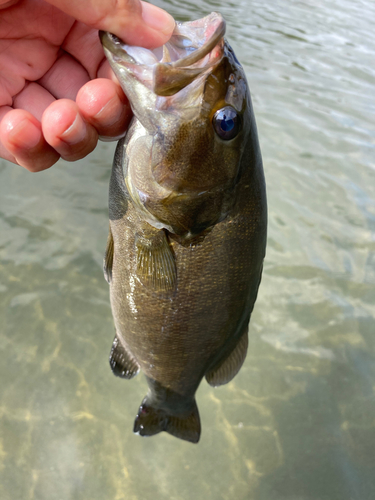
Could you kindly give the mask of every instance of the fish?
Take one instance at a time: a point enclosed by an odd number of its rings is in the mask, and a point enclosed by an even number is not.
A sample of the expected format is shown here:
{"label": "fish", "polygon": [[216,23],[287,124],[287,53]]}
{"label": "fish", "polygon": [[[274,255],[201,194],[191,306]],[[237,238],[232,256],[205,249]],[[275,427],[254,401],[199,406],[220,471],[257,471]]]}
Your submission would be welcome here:
{"label": "fish", "polygon": [[203,377],[213,388],[228,383],[239,371],[245,359],[248,345],[248,327],[261,279],[266,246],[267,228],[267,209],[265,179],[250,93],[244,70],[225,37],[225,21],[219,13],[214,12],[202,19],[176,24],[172,37],[164,46],[153,50],[130,46],[109,32],[100,32],[100,39],[106,56],[130,103],[134,115],[126,134],[118,143],[114,158],[109,191],[109,234],[104,259],[104,273],[110,287],[110,298],[116,332],[109,358],[113,374],[129,380],[142,371],[147,380],[148,391],[135,418],[134,432],[142,436],[151,436],[164,431],[187,442],[198,443],[202,431],[195,395]]}

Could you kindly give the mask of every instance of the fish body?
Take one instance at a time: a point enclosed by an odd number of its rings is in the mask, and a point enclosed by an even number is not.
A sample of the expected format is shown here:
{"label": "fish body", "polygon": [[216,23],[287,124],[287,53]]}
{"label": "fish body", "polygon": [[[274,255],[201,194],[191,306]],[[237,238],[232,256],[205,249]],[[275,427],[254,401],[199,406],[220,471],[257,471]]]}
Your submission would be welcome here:
{"label": "fish body", "polygon": [[226,383],[236,375],[246,357],[249,319],[257,296],[265,253],[267,217],[265,184],[255,121],[245,74],[229,44],[223,39],[225,24],[220,14],[214,13],[200,20],[177,25],[171,40],[159,53],[128,47],[111,34],[101,33],[101,39],[107,57],[131,103],[134,117],[125,138],[119,141],[114,160],[110,185],[109,206],[110,230],[103,269],[110,284],[110,296],[116,332],[109,361],[115,374],[124,378],[131,378],[142,370],[150,387],[136,417],[134,430],[142,435],[152,435],[162,431],[192,442],[200,440],[200,421],[194,395],[203,377],[214,387]]}

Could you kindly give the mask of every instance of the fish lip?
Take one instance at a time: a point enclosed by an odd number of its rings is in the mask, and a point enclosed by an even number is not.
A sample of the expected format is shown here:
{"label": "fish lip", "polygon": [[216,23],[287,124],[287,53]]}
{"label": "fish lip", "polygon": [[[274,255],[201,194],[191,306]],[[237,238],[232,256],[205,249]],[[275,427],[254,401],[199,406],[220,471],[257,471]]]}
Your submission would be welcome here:
{"label": "fish lip", "polygon": [[[225,32],[226,24],[221,14],[214,12],[203,18],[195,21],[184,23],[177,23],[171,38],[163,47],[163,56],[160,60],[154,53],[162,48],[151,50],[139,48],[144,54],[149,55],[146,62],[140,55],[138,59],[135,55],[137,48],[129,46],[114,34],[102,31],[99,32],[100,40],[111,65],[120,65],[144,84],[157,95],[162,96],[173,95],[211,68],[221,59],[223,52],[223,39]],[[174,60],[164,60],[165,49],[170,57],[168,46],[173,52]],[[171,81],[180,83],[170,85]],[[185,45],[184,40],[191,42]]]}
{"label": "fish lip", "polygon": [[[181,36],[180,28],[184,25],[192,30],[196,30],[205,27],[204,36],[211,31],[210,35],[206,39],[204,43],[195,50],[189,53],[184,57],[179,58],[173,62],[165,62],[159,64],[167,64],[173,67],[189,67],[205,57],[219,42],[225,36],[226,26],[226,22],[220,13],[213,12],[205,17],[192,22],[182,23],[177,23],[173,33],[172,32],[171,41],[175,37]],[[120,55],[121,52],[124,56],[131,57],[124,48],[128,45],[118,37],[112,33],[100,30],[99,37],[103,47],[115,55]],[[188,38],[185,33],[185,38]]]}
{"label": "fish lip", "polygon": [[104,50],[109,52],[114,58],[125,59],[131,62],[136,63],[133,58],[129,55],[123,47],[126,45],[121,39],[112,33],[105,31],[99,30],[99,38]]}
{"label": "fish lip", "polygon": [[221,14],[213,13],[208,16],[198,21],[203,21],[211,17],[215,16],[211,25],[210,24],[210,29],[215,28],[213,32],[210,37],[206,40],[204,44],[191,53],[184,57],[179,59],[174,62],[170,63],[158,63],[161,64],[167,64],[175,68],[179,68],[186,67],[190,66],[196,63],[202,59],[210,52],[214,49],[214,48],[224,36],[226,29],[226,23]]}

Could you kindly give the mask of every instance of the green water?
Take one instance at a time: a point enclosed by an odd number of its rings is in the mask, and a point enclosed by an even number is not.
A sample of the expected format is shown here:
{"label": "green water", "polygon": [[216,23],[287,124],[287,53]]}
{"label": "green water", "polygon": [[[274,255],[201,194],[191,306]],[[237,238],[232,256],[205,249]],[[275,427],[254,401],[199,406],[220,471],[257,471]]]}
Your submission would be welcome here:
{"label": "green water", "polygon": [[324,2],[288,0],[221,2],[212,0],[208,2],[158,2],[181,20],[195,19],[218,9],[228,20],[228,37],[246,70],[252,92],[267,180],[269,209],[269,239],[263,280],[251,323],[249,353],[241,373],[229,384],[215,391],[203,381],[197,395],[203,430],[199,445],[183,442],[164,433],[146,440],[132,434],[133,419],[147,388],[142,375],[129,382],[114,378],[107,363],[114,332],[106,283],[101,268],[108,228],[107,191],[114,145],[102,144],[86,160],[72,164],[61,162],[48,171],[35,175],[3,161],[0,166],[0,500],[228,500],[372,500],[375,496],[375,75],[374,1],[328,0]]}

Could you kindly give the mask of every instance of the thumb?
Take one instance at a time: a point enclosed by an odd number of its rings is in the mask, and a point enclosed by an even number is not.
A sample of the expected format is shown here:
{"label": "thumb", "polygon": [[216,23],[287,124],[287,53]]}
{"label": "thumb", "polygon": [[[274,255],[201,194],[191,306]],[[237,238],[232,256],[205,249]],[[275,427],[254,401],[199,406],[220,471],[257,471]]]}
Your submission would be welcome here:
{"label": "thumb", "polygon": [[149,48],[160,46],[167,42],[173,31],[175,24],[174,18],[165,11],[147,2],[137,0],[45,0],[50,4],[54,5],[67,14],[93,28],[112,32],[127,43],[133,45],[137,45]]}

